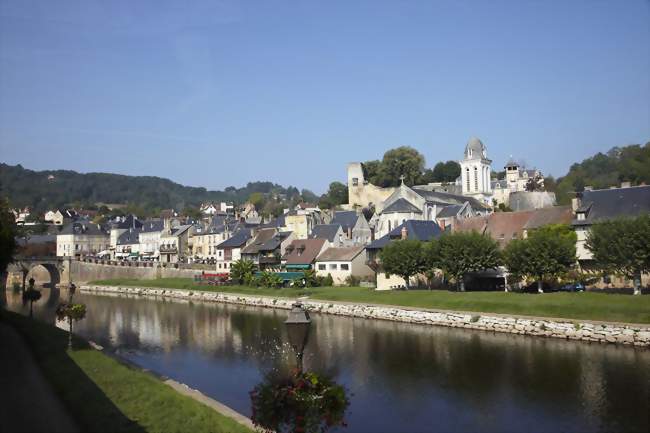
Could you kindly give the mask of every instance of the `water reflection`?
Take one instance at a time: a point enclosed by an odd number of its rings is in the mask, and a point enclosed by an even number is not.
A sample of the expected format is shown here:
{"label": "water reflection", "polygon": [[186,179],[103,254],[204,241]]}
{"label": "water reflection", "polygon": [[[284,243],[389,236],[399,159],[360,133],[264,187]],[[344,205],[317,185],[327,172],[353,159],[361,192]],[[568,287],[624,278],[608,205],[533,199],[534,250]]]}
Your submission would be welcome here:
{"label": "water reflection", "polygon": [[[650,398],[650,351],[606,345],[377,321],[314,314],[304,360],[305,370],[328,376],[349,390],[351,404],[346,419],[349,431],[648,431],[648,402]],[[132,361],[194,387],[245,414],[251,415],[249,391],[265,379],[264,372],[295,362],[283,322],[287,316],[286,311],[160,299],[76,294],[74,299],[88,306],[87,318],[78,324],[76,332],[118,352]],[[34,305],[34,314],[44,320],[54,322],[54,314],[45,301],[51,294],[43,288],[43,299]],[[6,295],[10,309],[25,312],[20,296],[8,291]]]}

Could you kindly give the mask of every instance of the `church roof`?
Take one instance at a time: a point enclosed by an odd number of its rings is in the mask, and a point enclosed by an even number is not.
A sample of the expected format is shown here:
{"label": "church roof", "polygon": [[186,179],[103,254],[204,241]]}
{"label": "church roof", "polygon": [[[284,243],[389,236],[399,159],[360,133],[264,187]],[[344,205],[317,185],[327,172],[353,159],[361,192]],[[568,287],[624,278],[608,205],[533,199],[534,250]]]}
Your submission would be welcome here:
{"label": "church roof", "polygon": [[386,235],[378,239],[367,245],[366,249],[381,249],[393,240],[401,239],[402,232],[402,228],[406,227],[407,233],[407,238],[413,240],[428,241],[434,238],[439,238],[443,233],[443,231],[436,222],[432,221],[408,220],[395,228]]}
{"label": "church roof", "polygon": [[456,216],[460,210],[465,206],[463,205],[451,205],[444,207],[438,214],[435,218],[446,218]]}
{"label": "church roof", "polygon": [[339,224],[320,224],[313,227],[312,232],[309,238],[316,239],[325,239],[333,243],[336,239],[336,235],[341,227]]}
{"label": "church roof", "polygon": [[432,191],[414,187],[413,190],[428,202],[452,205],[459,204],[463,204],[468,201],[470,205],[473,209],[482,210],[489,207],[475,198],[461,195],[442,192]]}
{"label": "church roof", "polygon": [[422,213],[421,209],[411,203],[407,200],[403,198],[400,198],[394,202],[384,209],[383,209],[382,213],[407,213],[411,212],[416,213]]}
{"label": "church roof", "polygon": [[465,151],[465,159],[479,159],[486,158],[486,149],[485,145],[481,141],[481,140],[476,137],[471,137],[466,146]]}

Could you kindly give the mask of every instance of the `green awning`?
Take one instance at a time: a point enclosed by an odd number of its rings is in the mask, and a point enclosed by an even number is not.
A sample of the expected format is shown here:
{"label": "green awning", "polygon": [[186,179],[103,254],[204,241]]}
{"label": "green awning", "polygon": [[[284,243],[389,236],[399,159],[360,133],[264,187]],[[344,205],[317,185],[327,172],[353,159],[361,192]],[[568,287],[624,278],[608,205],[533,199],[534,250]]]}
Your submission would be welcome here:
{"label": "green awning", "polygon": [[284,267],[286,267],[286,269],[310,269],[312,265],[308,264],[288,264]]}

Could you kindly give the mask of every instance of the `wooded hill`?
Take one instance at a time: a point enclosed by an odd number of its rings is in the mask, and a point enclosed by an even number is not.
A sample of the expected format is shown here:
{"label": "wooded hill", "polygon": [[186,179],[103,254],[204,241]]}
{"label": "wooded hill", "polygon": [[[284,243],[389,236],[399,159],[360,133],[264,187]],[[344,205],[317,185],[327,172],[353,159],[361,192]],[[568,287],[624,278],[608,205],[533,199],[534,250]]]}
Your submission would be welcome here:
{"label": "wooded hill", "polygon": [[[270,182],[251,182],[241,188],[229,187],[222,191],[209,191],[204,188],[184,186],[164,178],[148,176],[132,176],[104,173],[80,173],[68,170],[57,170],[35,171],[23,168],[20,164],[14,167],[0,162],[0,196],[8,199],[13,207],[29,206],[35,210],[41,212],[47,209],[77,204],[88,209],[97,203],[133,204],[146,209],[155,209],[172,208],[179,210],[188,207],[195,207],[206,201],[231,201],[237,203],[245,202],[252,193],[279,194],[291,199],[301,195],[301,191],[294,187],[286,187]],[[302,195],[317,201],[317,196],[307,190],[303,190]]]}

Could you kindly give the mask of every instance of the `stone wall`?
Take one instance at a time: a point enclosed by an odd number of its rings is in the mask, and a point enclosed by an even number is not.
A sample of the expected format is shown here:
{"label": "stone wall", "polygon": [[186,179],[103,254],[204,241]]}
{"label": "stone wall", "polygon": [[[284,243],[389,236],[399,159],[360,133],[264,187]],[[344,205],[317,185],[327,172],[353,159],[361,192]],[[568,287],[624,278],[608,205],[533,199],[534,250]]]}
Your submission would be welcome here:
{"label": "stone wall", "polygon": [[202,271],[196,270],[175,268],[170,265],[163,267],[157,263],[150,263],[151,266],[136,266],[132,263],[130,267],[127,262],[122,265],[113,265],[85,262],[73,260],[69,262],[70,270],[70,279],[76,283],[108,279],[120,279],[124,278],[133,279],[179,278],[191,278]]}
{"label": "stone wall", "polygon": [[[542,318],[518,317],[510,317],[502,315],[425,310],[417,310],[385,306],[341,303],[333,302],[304,300],[303,305],[310,311],[327,314],[421,324],[464,328],[476,330],[499,332],[606,343],[613,343],[643,347],[650,347],[650,326],[612,323],[558,320]],[[103,292],[133,295],[158,296],[200,301],[208,301],[271,308],[290,309],[295,300],[287,298],[278,298],[209,292],[148,288],[84,285],[79,290],[86,292]]]}

